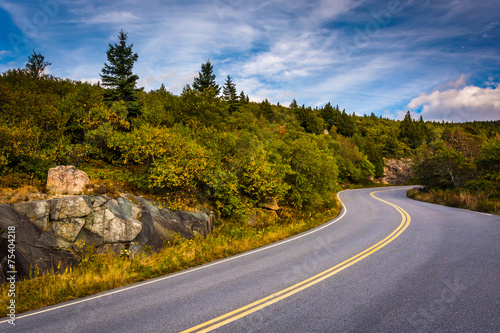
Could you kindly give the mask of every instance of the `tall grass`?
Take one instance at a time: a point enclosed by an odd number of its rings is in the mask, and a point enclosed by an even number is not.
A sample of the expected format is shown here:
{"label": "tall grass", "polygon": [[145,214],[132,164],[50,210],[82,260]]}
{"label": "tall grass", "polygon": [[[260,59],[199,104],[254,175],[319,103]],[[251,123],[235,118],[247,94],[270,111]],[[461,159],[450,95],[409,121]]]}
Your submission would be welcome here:
{"label": "tall grass", "polygon": [[[51,272],[41,275],[34,272],[32,278],[17,282],[16,289],[16,309],[19,313],[79,298],[144,280],[172,273],[240,253],[275,242],[315,227],[336,216],[341,208],[329,211],[310,214],[296,212],[292,213],[284,213],[279,223],[256,228],[240,224],[231,223],[227,221],[221,223],[212,234],[205,238],[197,238],[188,240],[177,237],[158,252],[152,253],[146,248],[142,253],[132,258],[117,256],[111,253],[103,254],[95,254],[92,247],[88,247],[82,254],[79,267],[68,269],[62,274]],[[9,301],[7,284],[1,284],[0,289],[0,317],[7,315],[6,308]]]}
{"label": "tall grass", "polygon": [[432,203],[453,207],[462,208],[482,212],[500,215],[500,199],[491,198],[480,192],[476,193],[472,193],[461,189],[457,190],[440,190],[434,189],[427,192],[419,190],[413,189],[407,192],[407,197],[417,200]]}

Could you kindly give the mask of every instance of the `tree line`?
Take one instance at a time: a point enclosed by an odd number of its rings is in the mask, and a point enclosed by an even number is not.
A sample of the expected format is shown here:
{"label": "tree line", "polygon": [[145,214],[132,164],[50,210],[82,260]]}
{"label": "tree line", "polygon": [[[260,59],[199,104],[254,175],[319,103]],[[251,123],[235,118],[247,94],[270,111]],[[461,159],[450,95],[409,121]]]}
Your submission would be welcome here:
{"label": "tree line", "polygon": [[49,168],[59,164],[73,164],[87,171],[91,177],[119,181],[133,188],[160,196],[168,200],[185,200],[205,205],[225,216],[242,216],[251,208],[271,197],[277,198],[280,204],[303,210],[331,208],[335,204],[334,193],[344,186],[370,183],[373,178],[384,175],[384,158],[411,157],[415,162],[416,182],[442,189],[465,188],[476,191],[487,191],[490,196],[498,195],[499,141],[499,122],[478,122],[459,124],[425,122],[422,118],[414,121],[409,112],[403,121],[397,121],[371,115],[357,116],[329,103],[321,107],[300,106],[295,99],[287,107],[264,100],[260,103],[252,102],[242,90],[238,95],[235,83],[228,74],[222,87],[217,84],[213,66],[209,61],[203,63],[197,77],[176,96],[167,90],[163,84],[158,89],[147,92],[137,86],[138,76],[132,72],[138,55],[127,41],[128,35],[122,30],[118,35],[118,42],[108,46],[106,62],[100,74],[101,83],[93,84],[54,77],[43,73],[50,64],[41,54],[33,51],[25,68],[7,70],[0,77],[0,186],[14,186],[19,179],[38,179],[42,185]]}

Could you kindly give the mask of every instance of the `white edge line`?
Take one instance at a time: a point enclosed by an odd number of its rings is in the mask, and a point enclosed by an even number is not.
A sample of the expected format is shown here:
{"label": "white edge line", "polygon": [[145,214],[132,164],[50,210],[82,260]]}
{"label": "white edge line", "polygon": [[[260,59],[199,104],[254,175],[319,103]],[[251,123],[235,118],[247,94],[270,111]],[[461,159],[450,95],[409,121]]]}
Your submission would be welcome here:
{"label": "white edge line", "polygon": [[[253,250],[227,258],[193,268],[187,269],[183,271],[162,277],[153,279],[145,282],[140,282],[131,286],[120,289],[114,291],[106,292],[103,294],[89,297],[61,305],[30,313],[24,315],[16,316],[15,320],[21,319],[67,307],[78,304],[101,298],[126,291],[162,281],[193,272],[210,267],[253,254],[291,242],[319,231],[332,225],[344,217],[347,211],[347,209],[340,197],[340,193],[345,192],[343,191],[337,193],[337,197],[341,204],[341,210],[343,207],[343,213],[330,221],[319,227],[314,228],[314,229],[278,242]],[[7,319],[0,321],[0,325],[9,321],[12,319]]]}

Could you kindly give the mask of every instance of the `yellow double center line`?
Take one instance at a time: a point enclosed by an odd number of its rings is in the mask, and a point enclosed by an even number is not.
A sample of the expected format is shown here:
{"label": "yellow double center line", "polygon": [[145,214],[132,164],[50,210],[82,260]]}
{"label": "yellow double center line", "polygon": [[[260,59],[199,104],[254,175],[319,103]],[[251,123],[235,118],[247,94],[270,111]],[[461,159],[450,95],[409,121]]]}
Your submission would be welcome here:
{"label": "yellow double center line", "polygon": [[377,197],[373,194],[383,191],[370,192],[371,197],[395,208],[402,215],[402,220],[399,226],[385,238],[374,245],[343,262],[299,283],[252,303],[228,313],[181,332],[181,333],[196,332],[208,332],[246,316],[310,287],[332,276],[365,258],[384,247],[398,237],[408,226],[411,220],[409,214],[400,207],[394,204]]}

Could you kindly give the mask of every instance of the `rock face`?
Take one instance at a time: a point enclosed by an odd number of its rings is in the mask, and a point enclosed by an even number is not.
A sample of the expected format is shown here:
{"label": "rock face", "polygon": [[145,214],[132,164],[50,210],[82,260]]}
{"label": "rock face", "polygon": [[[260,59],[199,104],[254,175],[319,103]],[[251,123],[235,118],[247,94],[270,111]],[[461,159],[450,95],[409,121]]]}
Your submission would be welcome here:
{"label": "rock face", "polygon": [[27,276],[31,268],[37,267],[41,273],[50,269],[63,270],[69,265],[78,265],[77,243],[83,242],[86,246],[93,245],[98,252],[114,251],[118,253],[123,249],[128,249],[133,256],[146,245],[158,250],[164,246],[164,242],[175,233],[180,233],[182,237],[191,238],[198,234],[204,237],[213,231],[214,215],[210,212],[195,212],[173,211],[158,208],[155,204],[143,198],[131,196],[114,199],[104,196],[74,196],[57,199],[19,203],[11,205],[4,204],[0,205],[0,262],[0,283],[5,281],[5,274],[7,270],[7,228],[14,226],[16,230],[16,268],[19,276]]}
{"label": "rock face", "polygon": [[386,159],[385,162],[384,172],[384,176],[382,179],[383,183],[395,185],[404,184],[408,183],[410,179],[415,175],[412,168],[412,163],[411,159],[404,159],[400,160],[396,159]]}
{"label": "rock face", "polygon": [[81,170],[77,170],[74,166],[70,165],[71,166],[60,166],[50,169],[48,173],[47,184],[47,189],[50,193],[59,195],[60,194],[67,194],[74,195],[83,193],[85,189],[86,185],[90,185],[90,180],[87,174]]}

